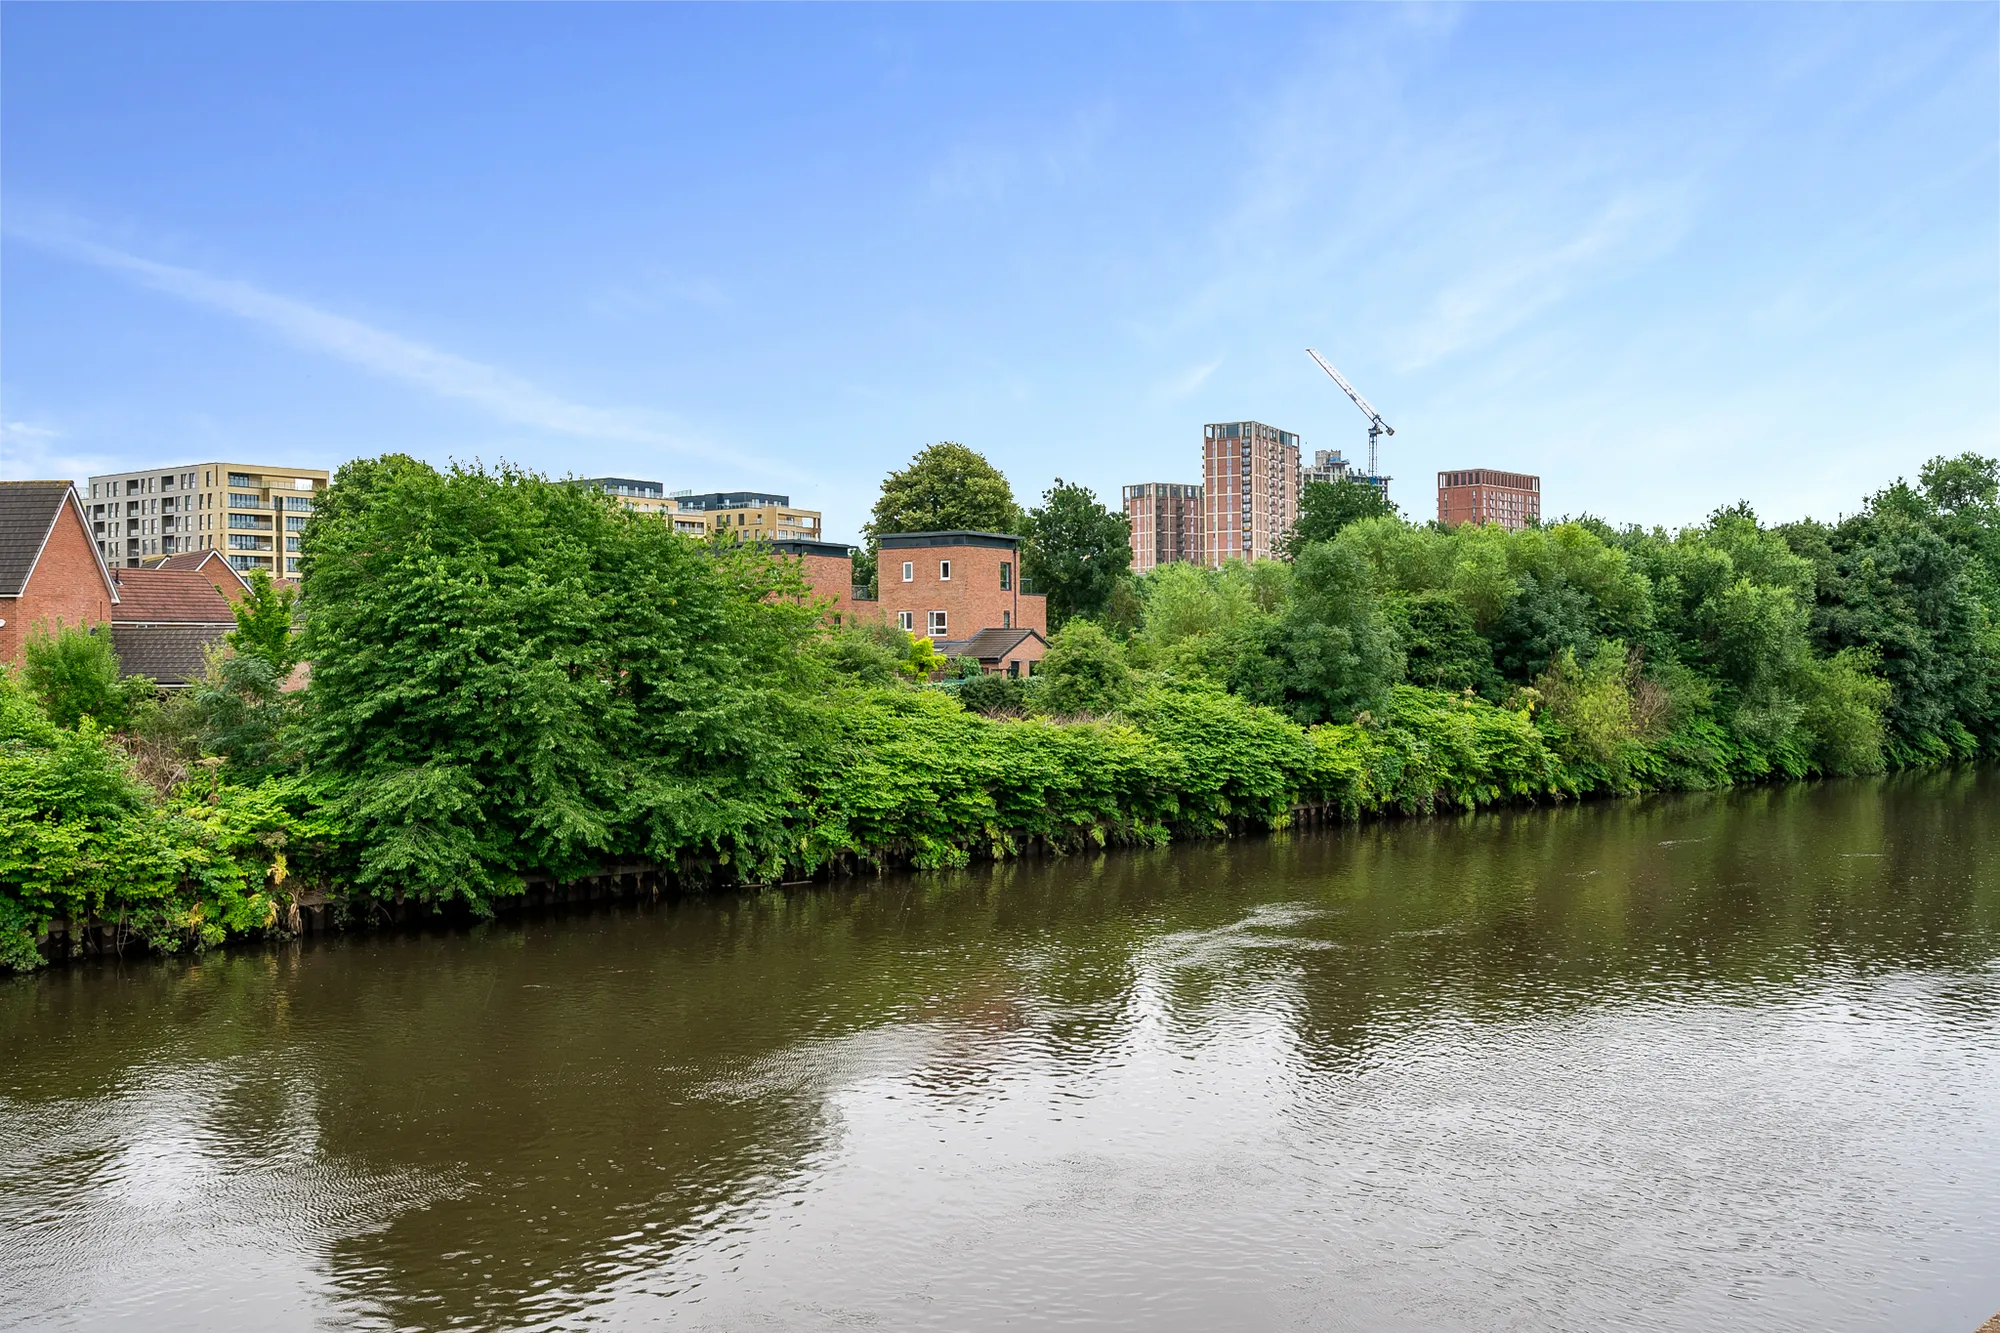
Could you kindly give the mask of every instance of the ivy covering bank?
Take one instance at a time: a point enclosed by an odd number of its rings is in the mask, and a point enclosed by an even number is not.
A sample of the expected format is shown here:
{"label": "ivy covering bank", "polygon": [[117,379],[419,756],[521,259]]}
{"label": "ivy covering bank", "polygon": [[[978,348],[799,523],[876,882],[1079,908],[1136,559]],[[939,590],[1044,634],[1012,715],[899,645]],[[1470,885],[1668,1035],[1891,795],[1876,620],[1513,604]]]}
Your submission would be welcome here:
{"label": "ivy covering bank", "polygon": [[[1064,626],[1033,683],[944,672],[928,645],[881,626],[827,628],[796,567],[751,545],[703,544],[581,488],[510,471],[438,470],[402,457],[344,466],[307,526],[296,635],[282,595],[261,584],[204,683],[161,703],[119,685],[104,637],[66,633],[33,641],[24,669],[0,674],[0,964],[29,969],[74,946],[84,923],[132,946],[170,950],[295,929],[306,894],[359,921],[390,900],[488,914],[534,879],[576,880],[612,863],[651,862],[689,885],[764,883],[885,866],[943,867],[1040,848],[1063,851],[1284,827],[1303,812],[1342,819],[1978,760],[2000,753],[2000,571],[1995,464],[1972,456],[1932,464],[1919,487],[1896,485],[1843,524],[1764,528],[1740,506],[1673,535],[1581,521],[1520,533],[1413,526],[1381,513],[1303,524],[1290,561],[1204,570],[1179,565],[1071,600],[1105,609]],[[305,691],[279,689],[299,654],[312,664]]]}

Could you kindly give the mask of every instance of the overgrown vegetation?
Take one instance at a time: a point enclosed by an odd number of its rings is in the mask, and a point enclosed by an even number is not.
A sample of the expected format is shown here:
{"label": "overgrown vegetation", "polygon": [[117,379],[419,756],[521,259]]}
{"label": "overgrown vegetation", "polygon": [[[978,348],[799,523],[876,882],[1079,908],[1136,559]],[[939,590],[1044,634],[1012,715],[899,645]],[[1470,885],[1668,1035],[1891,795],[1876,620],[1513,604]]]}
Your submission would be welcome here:
{"label": "overgrown vegetation", "polygon": [[[828,627],[796,567],[749,544],[706,545],[595,494],[510,471],[448,470],[393,456],[346,465],[307,526],[300,603],[260,584],[201,682],[166,701],[119,679],[107,638],[71,629],[34,639],[21,672],[0,674],[0,964],[30,968],[91,928],[163,950],[295,927],[302,892],[352,915],[410,900],[487,914],[532,878],[568,879],[642,859],[691,884],[765,883],[863,867],[958,865],[970,859],[1282,827],[1303,813],[1340,818],[1987,760],[2000,751],[2000,488],[1993,459],[1935,461],[1839,523],[1764,527],[1741,505],[1677,533],[1578,520],[1523,531],[1409,525],[1391,513],[1346,514],[1282,562],[1164,567],[1078,602],[1033,679],[987,676],[882,623]],[[1085,497],[1051,494],[1046,542],[1071,529],[1103,545]],[[313,666],[305,690],[282,688],[300,655]],[[1000,526],[942,511],[934,526]]]}

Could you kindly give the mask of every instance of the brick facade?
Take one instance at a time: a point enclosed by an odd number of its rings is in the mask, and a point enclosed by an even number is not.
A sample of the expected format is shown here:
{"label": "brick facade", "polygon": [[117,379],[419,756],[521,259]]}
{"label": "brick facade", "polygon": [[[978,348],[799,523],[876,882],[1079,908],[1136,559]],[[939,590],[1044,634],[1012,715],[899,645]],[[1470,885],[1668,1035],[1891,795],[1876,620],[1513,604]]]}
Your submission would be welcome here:
{"label": "brick facade", "polygon": [[28,568],[26,578],[17,595],[0,598],[0,662],[19,663],[28,633],[37,630],[53,630],[57,622],[72,626],[99,626],[112,620],[115,595],[104,566],[100,562],[89,527],[73,491],[64,482],[57,512]]}
{"label": "brick facade", "polygon": [[1438,473],[1438,521],[1446,525],[1497,523],[1511,531],[1518,531],[1541,519],[1539,476],[1488,469],[1465,469]]}
{"label": "brick facade", "polygon": [[852,550],[848,547],[833,543],[794,539],[770,542],[771,548],[783,555],[801,560],[804,576],[816,598],[832,598],[827,615],[837,623],[854,613]]}
{"label": "brick facade", "polygon": [[1006,628],[1032,629],[1047,635],[1046,598],[1021,592],[1018,538],[1002,534],[953,531],[885,535],[879,541],[878,564],[879,613],[891,622],[934,640],[966,640],[983,630]]}
{"label": "brick facade", "polygon": [[1133,574],[1145,574],[1159,565],[1178,562],[1202,562],[1204,558],[1203,486],[1197,484],[1175,483],[1143,483],[1122,488],[1133,560],[1131,567]]}

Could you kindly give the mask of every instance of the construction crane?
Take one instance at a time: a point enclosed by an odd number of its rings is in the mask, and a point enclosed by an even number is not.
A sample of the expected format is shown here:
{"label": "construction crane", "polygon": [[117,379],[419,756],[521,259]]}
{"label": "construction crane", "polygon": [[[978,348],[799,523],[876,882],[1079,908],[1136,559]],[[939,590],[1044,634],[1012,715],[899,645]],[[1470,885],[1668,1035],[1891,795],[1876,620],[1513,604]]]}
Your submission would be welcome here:
{"label": "construction crane", "polygon": [[1378,441],[1383,434],[1394,436],[1395,431],[1381,416],[1337,370],[1314,350],[1308,347],[1308,354],[1315,362],[1346,394],[1369,419],[1368,473],[1372,477],[1379,475],[1378,460]]}

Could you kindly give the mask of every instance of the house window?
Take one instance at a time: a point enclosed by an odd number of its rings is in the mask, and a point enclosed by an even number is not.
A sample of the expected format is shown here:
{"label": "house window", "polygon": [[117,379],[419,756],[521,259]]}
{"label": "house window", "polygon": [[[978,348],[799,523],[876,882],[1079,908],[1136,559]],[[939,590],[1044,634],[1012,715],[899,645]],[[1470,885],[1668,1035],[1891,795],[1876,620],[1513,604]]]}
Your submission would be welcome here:
{"label": "house window", "polygon": [[941,637],[947,633],[947,613],[942,610],[933,610],[928,613],[928,634],[934,638]]}
{"label": "house window", "polygon": [[1004,591],[1013,589],[1013,567],[1011,562],[1001,562],[1000,567],[1000,588]]}
{"label": "house window", "polygon": [[1016,660],[1008,662],[1007,673],[1009,677],[1019,678],[1020,672],[1020,662]]}
{"label": "house window", "polygon": [[943,559],[940,563],[940,581],[950,581],[951,577],[951,562]]}
{"label": "house window", "polygon": [[907,561],[902,563],[902,581],[906,583],[913,582],[914,578],[914,562]]}
{"label": "house window", "polygon": [[905,631],[912,631],[914,626],[914,613],[909,611],[897,612],[898,627]]}
{"label": "house window", "polygon": [[1002,628],[1011,628],[1011,610],[1003,610],[1002,616],[1003,622]]}

